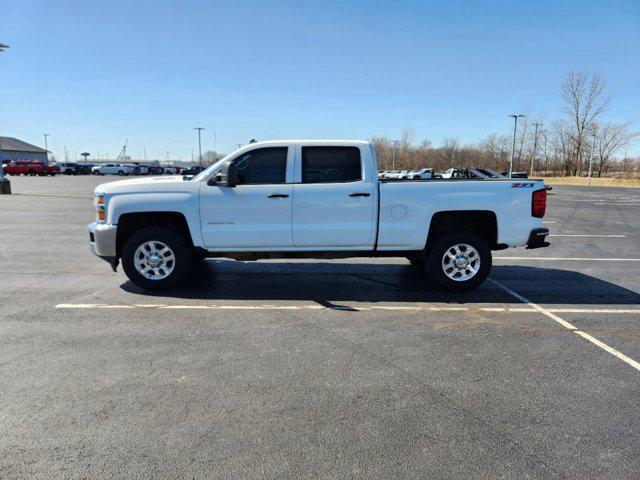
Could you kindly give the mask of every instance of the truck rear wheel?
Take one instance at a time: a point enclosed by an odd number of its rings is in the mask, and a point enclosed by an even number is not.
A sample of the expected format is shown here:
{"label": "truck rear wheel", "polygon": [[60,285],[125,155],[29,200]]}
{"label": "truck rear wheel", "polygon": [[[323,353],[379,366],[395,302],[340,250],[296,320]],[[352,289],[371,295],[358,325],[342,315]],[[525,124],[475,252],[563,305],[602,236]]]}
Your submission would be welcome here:
{"label": "truck rear wheel", "polygon": [[427,273],[433,282],[442,289],[457,292],[469,291],[477,287],[484,282],[490,272],[492,264],[491,252],[487,243],[482,237],[470,232],[460,232],[458,233],[447,233],[439,235],[433,242],[429,249],[426,260]]}
{"label": "truck rear wheel", "polygon": [[177,287],[185,281],[190,271],[192,263],[191,252],[184,238],[179,234],[171,229],[159,227],[148,227],[140,230],[132,234],[126,242],[122,252],[122,264],[127,277],[135,284],[146,290],[162,290]]}

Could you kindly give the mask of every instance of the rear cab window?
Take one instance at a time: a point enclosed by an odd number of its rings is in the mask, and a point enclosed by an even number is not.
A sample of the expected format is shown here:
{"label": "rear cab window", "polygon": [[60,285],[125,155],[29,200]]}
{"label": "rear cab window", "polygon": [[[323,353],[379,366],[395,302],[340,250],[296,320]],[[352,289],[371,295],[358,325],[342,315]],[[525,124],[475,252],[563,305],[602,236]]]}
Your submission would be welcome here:
{"label": "rear cab window", "polygon": [[343,183],[360,181],[363,179],[362,164],[360,149],[354,146],[303,146],[301,149],[301,181],[303,184],[324,183]]}

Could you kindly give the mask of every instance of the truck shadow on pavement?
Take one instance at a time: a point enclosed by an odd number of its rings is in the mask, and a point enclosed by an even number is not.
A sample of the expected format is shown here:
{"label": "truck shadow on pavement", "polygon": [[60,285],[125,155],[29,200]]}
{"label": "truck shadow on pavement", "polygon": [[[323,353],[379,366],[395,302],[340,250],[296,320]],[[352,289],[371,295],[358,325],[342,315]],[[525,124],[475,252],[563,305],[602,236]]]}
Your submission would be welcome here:
{"label": "truck shadow on pavement", "polygon": [[[336,308],[339,301],[372,302],[436,302],[457,304],[478,303],[521,304],[516,299],[492,283],[486,282],[474,291],[465,293],[452,293],[439,290],[428,278],[424,270],[404,264],[377,264],[333,262],[238,262],[222,260],[209,260],[196,266],[187,284],[179,289],[158,292],[146,291],[127,281],[120,286],[126,292],[161,298],[195,299],[217,301],[225,300],[280,301],[312,301],[329,308]],[[627,305],[640,304],[640,293],[576,271],[518,266],[493,266],[491,277],[536,303],[546,304],[611,305]]]}

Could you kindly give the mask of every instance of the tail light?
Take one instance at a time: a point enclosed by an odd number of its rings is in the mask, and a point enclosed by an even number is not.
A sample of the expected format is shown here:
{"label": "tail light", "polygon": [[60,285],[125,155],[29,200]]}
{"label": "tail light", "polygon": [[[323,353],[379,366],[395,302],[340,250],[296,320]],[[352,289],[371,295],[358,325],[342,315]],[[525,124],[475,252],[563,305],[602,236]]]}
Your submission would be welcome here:
{"label": "tail light", "polygon": [[533,217],[539,218],[543,218],[545,214],[546,208],[546,204],[547,194],[546,189],[542,189],[533,192],[532,197],[532,207],[531,211]]}

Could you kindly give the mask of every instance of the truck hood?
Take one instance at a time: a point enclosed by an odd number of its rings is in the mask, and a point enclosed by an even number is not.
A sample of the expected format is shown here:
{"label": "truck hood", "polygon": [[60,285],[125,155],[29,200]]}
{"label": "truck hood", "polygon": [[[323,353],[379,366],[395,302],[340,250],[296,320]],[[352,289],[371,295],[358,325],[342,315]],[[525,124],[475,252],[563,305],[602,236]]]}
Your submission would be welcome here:
{"label": "truck hood", "polygon": [[154,192],[181,191],[189,190],[192,182],[185,181],[182,176],[160,176],[156,177],[145,177],[111,182],[98,185],[95,189],[95,194],[105,194],[136,193]]}

